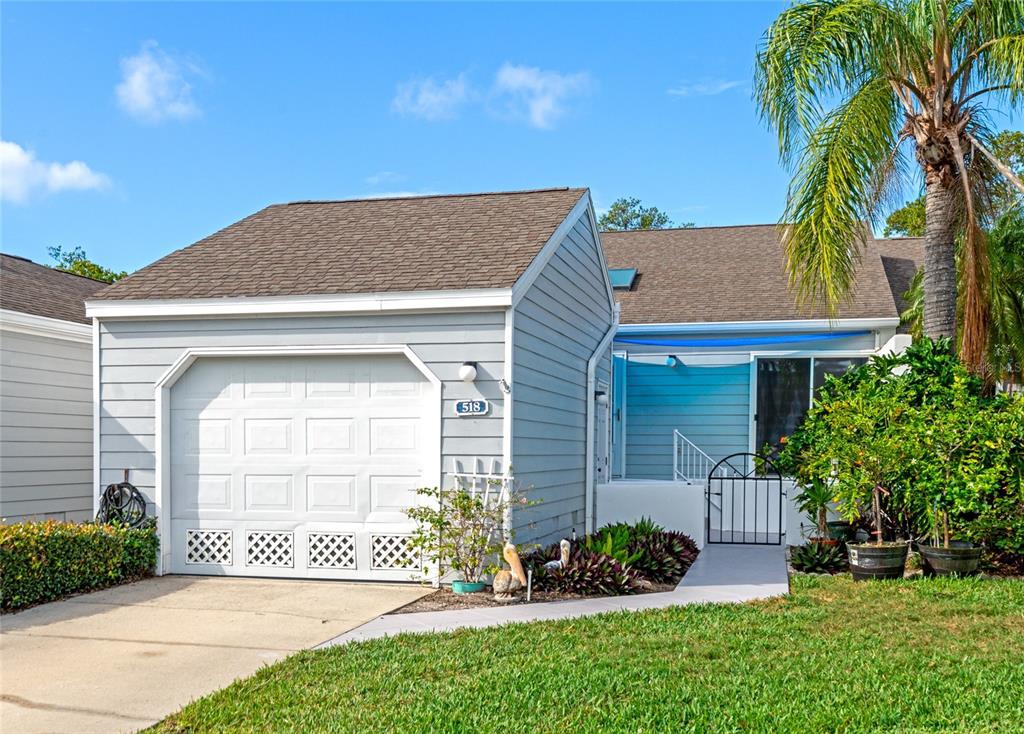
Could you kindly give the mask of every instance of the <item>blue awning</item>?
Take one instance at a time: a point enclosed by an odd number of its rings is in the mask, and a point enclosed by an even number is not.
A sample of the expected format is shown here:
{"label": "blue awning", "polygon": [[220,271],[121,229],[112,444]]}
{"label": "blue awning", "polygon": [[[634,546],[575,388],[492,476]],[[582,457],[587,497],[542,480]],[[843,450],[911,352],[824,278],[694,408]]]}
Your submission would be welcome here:
{"label": "blue awning", "polygon": [[872,333],[866,329],[859,331],[825,332],[767,336],[721,338],[695,338],[686,339],[658,338],[616,337],[615,342],[625,344],[672,347],[730,347],[771,345],[826,341],[866,335]]}

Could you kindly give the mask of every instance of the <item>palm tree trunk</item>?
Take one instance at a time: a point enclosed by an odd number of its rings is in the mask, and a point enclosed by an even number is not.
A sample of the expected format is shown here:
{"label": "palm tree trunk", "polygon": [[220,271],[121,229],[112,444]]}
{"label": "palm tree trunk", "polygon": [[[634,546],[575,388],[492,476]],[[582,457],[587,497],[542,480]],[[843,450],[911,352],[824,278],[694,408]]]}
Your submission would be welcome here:
{"label": "palm tree trunk", "polygon": [[954,345],[956,340],[957,284],[955,254],[955,233],[954,192],[943,183],[937,173],[929,172],[926,176],[926,205],[923,332],[929,338],[949,337]]}

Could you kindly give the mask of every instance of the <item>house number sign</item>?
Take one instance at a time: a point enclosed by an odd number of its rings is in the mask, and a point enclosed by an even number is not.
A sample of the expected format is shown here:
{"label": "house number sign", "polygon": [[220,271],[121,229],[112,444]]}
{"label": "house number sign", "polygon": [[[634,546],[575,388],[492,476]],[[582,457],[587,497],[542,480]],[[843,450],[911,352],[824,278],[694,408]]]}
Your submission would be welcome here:
{"label": "house number sign", "polygon": [[457,416],[462,417],[479,416],[486,415],[489,411],[490,406],[488,400],[463,400],[455,402],[455,412]]}

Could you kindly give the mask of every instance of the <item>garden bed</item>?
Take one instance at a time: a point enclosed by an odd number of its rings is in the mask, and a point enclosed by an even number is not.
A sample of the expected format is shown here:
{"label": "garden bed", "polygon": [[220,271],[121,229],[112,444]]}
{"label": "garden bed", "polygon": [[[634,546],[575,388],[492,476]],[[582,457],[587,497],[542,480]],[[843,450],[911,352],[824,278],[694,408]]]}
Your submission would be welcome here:
{"label": "garden bed", "polygon": [[[593,595],[552,591],[533,591],[530,601],[526,601],[526,594],[522,593],[512,601],[495,601],[493,592],[489,589],[485,591],[467,594],[456,594],[448,588],[442,588],[390,613],[393,614],[403,614],[505,606],[549,602],[598,598]],[[666,583],[664,584],[651,584],[640,589],[637,594],[668,592],[674,590],[677,584]]]}

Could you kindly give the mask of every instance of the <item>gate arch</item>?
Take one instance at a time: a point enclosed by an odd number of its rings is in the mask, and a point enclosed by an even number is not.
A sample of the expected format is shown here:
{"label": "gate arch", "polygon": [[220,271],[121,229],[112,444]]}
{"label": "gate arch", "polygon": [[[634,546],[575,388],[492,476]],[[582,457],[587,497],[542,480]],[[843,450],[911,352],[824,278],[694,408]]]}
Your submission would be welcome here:
{"label": "gate arch", "polygon": [[757,454],[740,452],[728,456],[718,462],[709,472],[706,488],[706,537],[709,544],[781,545],[783,536],[784,493],[781,473],[771,459]]}

